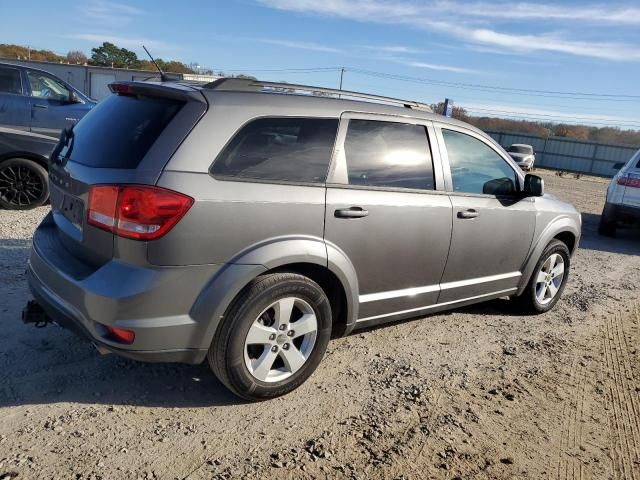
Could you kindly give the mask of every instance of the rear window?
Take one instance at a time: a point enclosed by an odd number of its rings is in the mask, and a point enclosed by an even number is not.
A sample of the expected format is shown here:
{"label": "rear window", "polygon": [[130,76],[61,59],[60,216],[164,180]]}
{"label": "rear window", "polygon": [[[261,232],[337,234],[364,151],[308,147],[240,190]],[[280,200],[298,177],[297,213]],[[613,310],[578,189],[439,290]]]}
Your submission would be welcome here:
{"label": "rear window", "polygon": [[236,177],[269,181],[281,181],[305,183],[323,183],[326,178],[338,125],[338,119],[304,118],[291,118],[263,118],[257,119],[244,126],[236,135],[215,161],[210,170],[214,176]]}
{"label": "rear window", "polygon": [[118,95],[114,94],[106,98],[95,107],[75,126],[70,159],[83,165],[99,168],[135,169],[160,134],[184,104],[180,101],[157,97]]}

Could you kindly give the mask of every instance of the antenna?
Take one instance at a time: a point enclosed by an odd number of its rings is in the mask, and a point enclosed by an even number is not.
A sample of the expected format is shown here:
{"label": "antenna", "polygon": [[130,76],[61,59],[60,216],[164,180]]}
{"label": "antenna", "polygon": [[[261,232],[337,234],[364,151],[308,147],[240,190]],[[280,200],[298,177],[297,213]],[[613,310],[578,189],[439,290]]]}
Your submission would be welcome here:
{"label": "antenna", "polygon": [[165,74],[159,66],[148,50],[143,44],[142,46],[145,51],[151,60],[151,61],[155,66],[160,73],[161,82],[168,81],[168,79]]}

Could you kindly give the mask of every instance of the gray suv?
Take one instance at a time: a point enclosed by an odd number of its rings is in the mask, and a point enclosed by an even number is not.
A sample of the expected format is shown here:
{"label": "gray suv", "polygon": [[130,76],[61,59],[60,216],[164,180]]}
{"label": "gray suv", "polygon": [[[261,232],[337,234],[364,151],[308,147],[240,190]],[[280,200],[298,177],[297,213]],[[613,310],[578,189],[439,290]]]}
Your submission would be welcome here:
{"label": "gray suv", "polygon": [[487,135],[464,123],[435,115],[417,103],[350,92],[237,79],[224,79],[202,86],[183,83],[115,83],[111,87],[114,94],[95,107],[58,146],[51,160],[51,211],[34,234],[27,279],[35,299],[23,311],[24,321],[54,321],[87,336],[100,350],[146,361],[201,363],[206,358],[218,378],[237,395],[252,401],[291,392],[308,378],[320,362],[331,336],[348,335],[353,329],[418,316],[500,297],[513,297],[528,311],[543,312],[554,307],[567,281],[571,256],[578,244],[582,219],[573,207],[543,193],[542,178],[523,174],[508,154]]}

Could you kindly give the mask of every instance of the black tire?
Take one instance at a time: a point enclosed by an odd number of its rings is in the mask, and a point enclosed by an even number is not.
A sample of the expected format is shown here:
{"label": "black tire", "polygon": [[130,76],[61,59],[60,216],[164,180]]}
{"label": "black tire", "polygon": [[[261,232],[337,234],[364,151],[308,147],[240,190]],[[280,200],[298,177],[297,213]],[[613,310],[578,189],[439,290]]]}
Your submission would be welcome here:
{"label": "black tire", "polygon": [[[545,249],[540,257],[525,289],[521,295],[515,299],[527,313],[543,313],[552,309],[561,297],[570,273],[570,253],[567,245],[559,240],[553,240]],[[536,295],[537,277],[544,264],[552,254],[557,254],[561,255],[564,262],[564,274],[557,292],[550,302],[543,304],[540,303]]]}
{"label": "black tire", "polygon": [[598,228],[598,233],[603,236],[612,237],[616,236],[616,231],[617,223],[615,218],[609,218],[612,216],[606,214],[604,210],[601,215]]}
{"label": "black tire", "polygon": [[[301,385],[315,370],[321,361],[326,349],[331,333],[332,320],[329,300],[320,286],[307,277],[292,273],[274,273],[258,277],[241,292],[231,305],[215,335],[207,355],[209,364],[213,372],[226,387],[241,398],[251,401],[263,400],[283,395],[292,391]],[[278,300],[287,297],[298,297],[311,306],[317,321],[317,332],[314,345],[306,361],[299,369],[284,380],[269,382],[259,381],[250,371],[245,362],[245,340],[250,328],[265,309]]]}
{"label": "black tire", "polygon": [[49,197],[49,192],[48,175],[46,169],[33,160],[18,158],[14,158],[0,162],[0,207],[11,210],[26,210],[35,208],[46,203]]}

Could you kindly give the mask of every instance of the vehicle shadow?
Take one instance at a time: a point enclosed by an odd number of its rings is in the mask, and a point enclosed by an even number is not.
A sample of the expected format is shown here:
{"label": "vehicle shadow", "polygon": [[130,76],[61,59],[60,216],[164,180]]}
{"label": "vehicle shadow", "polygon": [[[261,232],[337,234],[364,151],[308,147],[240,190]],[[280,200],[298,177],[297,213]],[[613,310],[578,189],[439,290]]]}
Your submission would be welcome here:
{"label": "vehicle shadow", "polygon": [[0,239],[0,407],[67,402],[90,404],[143,406],[157,406],[173,408],[205,407],[241,404],[245,402],[229,392],[214,376],[206,363],[200,365],[156,364],[137,362],[112,355],[103,356],[87,341],[56,325],[39,328],[21,322],[21,310],[31,297],[26,284],[26,268],[31,241],[23,239]]}
{"label": "vehicle shadow", "polygon": [[583,223],[582,228],[582,237],[580,243],[580,249],[593,250],[628,255],[640,255],[640,226],[618,226],[615,237],[609,237],[603,236],[598,233],[598,227],[601,215],[590,213],[582,213],[582,219]]}

